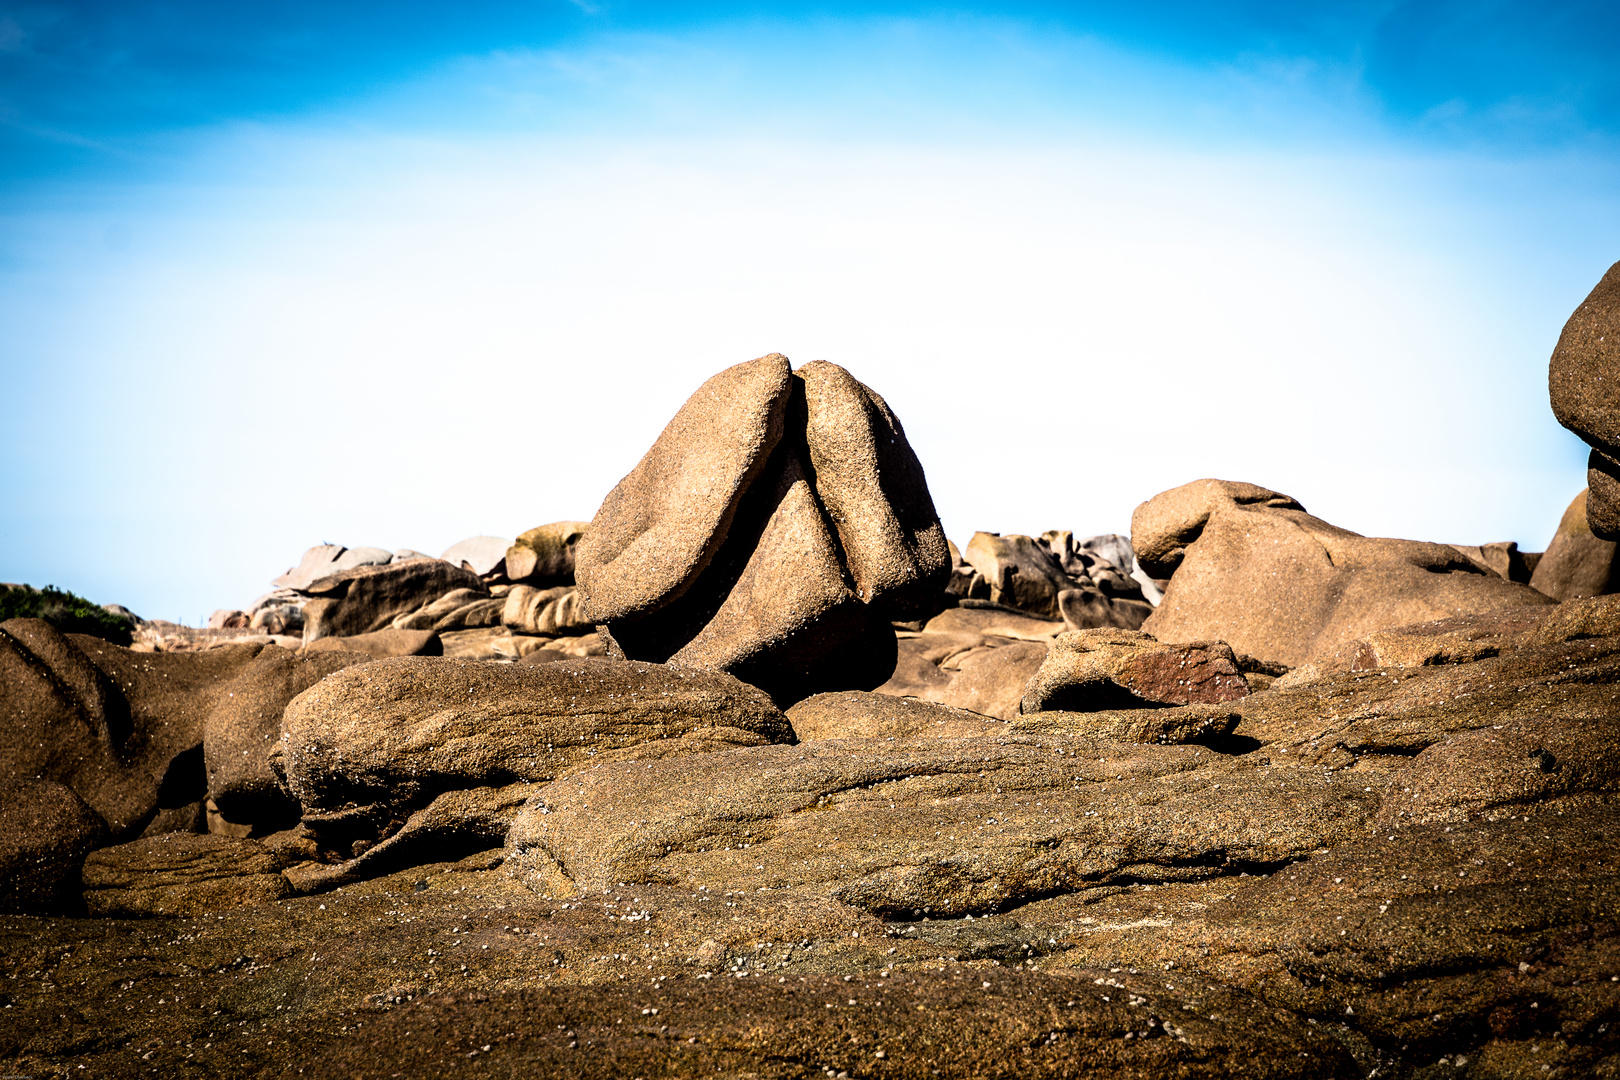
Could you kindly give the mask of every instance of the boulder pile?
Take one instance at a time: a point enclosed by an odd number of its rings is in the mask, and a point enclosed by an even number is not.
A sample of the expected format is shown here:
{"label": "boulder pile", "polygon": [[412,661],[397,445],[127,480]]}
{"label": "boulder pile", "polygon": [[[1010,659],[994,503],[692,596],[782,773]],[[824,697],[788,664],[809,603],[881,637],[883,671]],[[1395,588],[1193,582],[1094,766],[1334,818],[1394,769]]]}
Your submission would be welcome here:
{"label": "boulder pile", "polygon": [[0,911],[0,1049],[19,1074],[1139,1077],[1606,1076],[1620,1071],[1620,609],[1600,483],[1574,502],[1548,552],[1363,537],[1312,516],[1293,498],[1247,482],[1198,480],[1143,502],[1126,537],[975,535],[960,552],[945,540],[920,466],[885,400],[833,364],[790,365],[775,354],[720,372],[689,400],[593,519],[459,544],[443,557],[322,546],[277,582],[278,592],[181,649],[118,646],[22,618],[0,623]]}

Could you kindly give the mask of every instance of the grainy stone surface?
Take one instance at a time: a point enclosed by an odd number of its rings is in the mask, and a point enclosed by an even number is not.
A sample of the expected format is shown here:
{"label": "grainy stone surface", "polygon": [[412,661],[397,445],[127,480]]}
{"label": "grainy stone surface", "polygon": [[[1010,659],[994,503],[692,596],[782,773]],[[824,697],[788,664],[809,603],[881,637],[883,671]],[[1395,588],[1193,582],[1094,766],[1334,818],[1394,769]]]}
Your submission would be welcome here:
{"label": "grainy stone surface", "polygon": [[1028,684],[1022,700],[1022,713],[1029,714],[1051,709],[1079,712],[1230,702],[1249,695],[1249,688],[1231,648],[1222,642],[1199,642],[1169,646],[1142,632],[1114,629],[1097,629],[1063,633],[1053,641],[1039,670]]}
{"label": "grainy stone surface", "polygon": [[83,871],[84,901],[90,915],[155,916],[193,915],[276,901],[293,894],[292,886],[281,873],[282,860],[257,841],[221,836],[175,832],[98,850],[85,859]]}
{"label": "grainy stone surface", "polygon": [[85,856],[108,839],[105,821],[70,788],[49,780],[13,779],[0,784],[0,912],[70,912],[80,905],[79,876]]}
{"label": "grainy stone surface", "polygon": [[474,573],[438,559],[412,559],[392,564],[364,566],[315,579],[306,589],[314,598],[304,606],[305,636],[307,642],[330,636],[347,637],[387,629],[401,616],[414,612],[460,588],[487,595],[487,590]]}
{"label": "grainy stone surface", "polygon": [[776,353],[729,368],[708,379],[677,413],[639,464],[609,493],[576,549],[576,578],[590,618],[599,624],[649,613],[680,595],[701,573],[718,550],[745,491],[762,470],[783,433],[791,382],[788,360]]}
{"label": "grainy stone surface", "polygon": [[786,711],[799,741],[841,738],[973,737],[1007,732],[1006,722],[964,709],[954,708],[917,699],[854,691],[819,694],[798,702]]}
{"label": "grainy stone surface", "polygon": [[1594,496],[1588,515],[1598,537],[1620,541],[1620,502],[1617,498],[1616,457],[1620,455],[1620,397],[1615,388],[1620,382],[1620,262],[1609,270],[1567,321],[1549,362],[1549,390],[1553,411],[1560,423],[1578,435],[1593,448],[1588,481]]}
{"label": "grainy stone surface", "polygon": [[1620,544],[1596,536],[1587,520],[1589,492],[1583,489],[1573,500],[1562,516],[1554,536],[1528,581],[1532,587],[1558,601],[1607,594],[1617,585],[1616,562]]}
{"label": "grainy stone surface", "polygon": [[607,754],[634,754],[638,745],[691,736],[708,744],[747,745],[791,738],[791,725],[762,692],[721,673],[636,662],[590,659],[531,665],[504,665],[430,658],[391,658],[340,671],[298,695],[284,710],[279,755],[287,786],[304,808],[304,821],[338,850],[371,844],[398,831],[407,816],[447,790],[551,779]]}
{"label": "grainy stone surface", "polygon": [[817,497],[835,528],[856,596],[892,618],[908,618],[933,608],[950,575],[951,556],[920,465],[899,422],[881,397],[837,365],[817,360],[800,368],[794,375],[802,385],[806,410],[805,436]]}
{"label": "grainy stone surface", "polygon": [[1369,633],[1395,626],[1506,608],[1549,606],[1549,598],[1527,586],[1506,581],[1476,565],[1449,545],[1360,536],[1307,514],[1292,499],[1253,485],[1205,479],[1164,493],[1136,508],[1132,535],[1144,567],[1153,574],[1174,571],[1163,600],[1141,629],[1164,641],[1222,640],[1239,652],[1295,667]]}

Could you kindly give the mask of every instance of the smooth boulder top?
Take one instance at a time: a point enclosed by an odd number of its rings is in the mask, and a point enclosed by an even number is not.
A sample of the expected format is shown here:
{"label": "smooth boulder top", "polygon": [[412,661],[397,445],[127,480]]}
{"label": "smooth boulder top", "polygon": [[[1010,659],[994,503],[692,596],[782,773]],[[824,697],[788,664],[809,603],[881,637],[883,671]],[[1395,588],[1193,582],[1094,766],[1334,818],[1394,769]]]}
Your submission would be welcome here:
{"label": "smooth boulder top", "polygon": [[460,566],[481,577],[490,574],[503,564],[512,540],[490,536],[476,536],[459,541],[441,554],[440,558],[456,566]]}
{"label": "smooth boulder top", "polygon": [[1144,567],[1152,574],[1174,574],[1163,600],[1140,629],[1163,641],[1221,640],[1242,653],[1293,667],[1379,629],[1512,607],[1548,606],[1554,602],[1530,587],[1505,580],[1449,545],[1362,536],[1309,515],[1294,499],[1255,485],[1205,479],[1162,493],[1138,507],[1133,517],[1133,542]]}
{"label": "smooth boulder top", "polygon": [[1587,513],[1595,533],[1603,539],[1620,540],[1620,416],[1620,310],[1620,262],[1615,263],[1567,321],[1549,362],[1549,393],[1554,414],[1560,423],[1592,446],[1588,481],[1595,497]]}
{"label": "smooth boulder top", "polygon": [[383,659],[337,672],[298,695],[283,712],[280,758],[288,788],[310,814],[373,806],[408,806],[449,788],[549,779],[599,754],[653,741],[695,735],[747,745],[793,738],[790,723],[764,693],[723,673],[632,661],[573,659],[540,665],[495,665],[474,661],[411,657]]}
{"label": "smooth boulder top", "polygon": [[679,410],[638,465],[608,495],[576,549],[576,577],[591,620],[601,624],[645,613],[681,594],[706,567],[724,539],[743,493],[764,467],[783,432],[792,382],[788,359],[777,353],[725,369],[706,381]]}
{"label": "smooth boulder top", "polygon": [[947,543],[928,490],[922,466],[907,441],[899,421],[881,397],[839,365],[816,360],[798,369],[794,376],[802,383],[806,410],[806,439],[817,495],[836,530],[857,597],[891,611],[896,618],[930,605],[949,579],[951,561]]}
{"label": "smooth boulder top", "polygon": [[1006,722],[971,711],[922,700],[860,691],[842,691],[815,695],[796,703],[786,711],[800,741],[856,738],[973,737],[1003,733],[1009,730]]}

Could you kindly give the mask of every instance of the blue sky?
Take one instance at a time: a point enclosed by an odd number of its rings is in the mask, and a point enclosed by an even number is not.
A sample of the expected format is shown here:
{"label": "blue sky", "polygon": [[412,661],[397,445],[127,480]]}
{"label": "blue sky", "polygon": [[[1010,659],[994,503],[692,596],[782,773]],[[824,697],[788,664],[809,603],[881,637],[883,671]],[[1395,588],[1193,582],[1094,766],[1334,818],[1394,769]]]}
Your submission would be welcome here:
{"label": "blue sky", "polygon": [[1583,450],[1547,410],[1544,365],[1563,320],[1620,253],[1620,77],[1607,58],[1620,13],[1602,4],[1027,4],[971,5],[577,3],[257,5],[0,3],[0,369],[11,414],[0,491],[0,579],[59,585],[171,620],[247,603],[314,542],[440,550],[462,537],[589,515],[694,386],[718,368],[771,351],[842,363],[889,398],[917,444],[948,531],[1126,531],[1132,506],[1171,485],[1209,474],[1277,486],[1333,522],[1368,534],[1541,547],[1583,478]]}

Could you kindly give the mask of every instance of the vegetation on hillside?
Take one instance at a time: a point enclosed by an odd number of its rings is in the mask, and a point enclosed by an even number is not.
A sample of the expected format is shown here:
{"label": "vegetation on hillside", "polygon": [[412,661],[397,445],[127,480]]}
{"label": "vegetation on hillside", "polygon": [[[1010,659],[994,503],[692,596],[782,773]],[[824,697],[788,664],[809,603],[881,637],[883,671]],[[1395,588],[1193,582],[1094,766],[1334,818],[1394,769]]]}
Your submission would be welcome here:
{"label": "vegetation on hillside", "polygon": [[14,618],[27,617],[42,619],[63,633],[76,633],[95,636],[126,647],[133,639],[132,628],[127,621],[84,598],[53,586],[37,589],[27,585],[0,585],[0,622]]}

